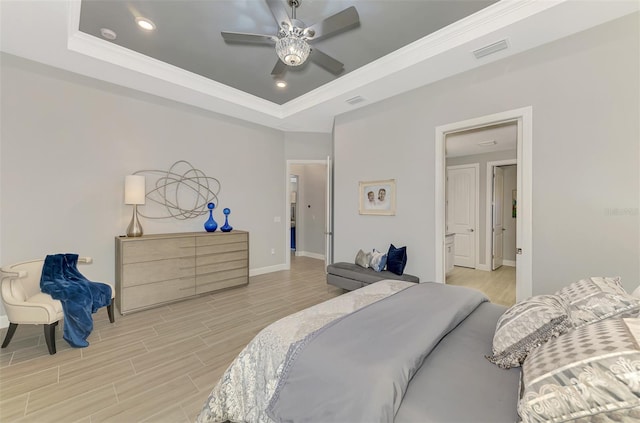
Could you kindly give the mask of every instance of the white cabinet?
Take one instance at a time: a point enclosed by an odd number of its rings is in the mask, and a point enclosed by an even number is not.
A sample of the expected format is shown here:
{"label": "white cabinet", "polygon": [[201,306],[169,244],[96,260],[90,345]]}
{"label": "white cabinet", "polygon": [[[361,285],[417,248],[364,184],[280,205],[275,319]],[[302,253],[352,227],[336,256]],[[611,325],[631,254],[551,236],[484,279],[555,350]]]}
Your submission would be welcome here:
{"label": "white cabinet", "polygon": [[451,233],[452,234],[446,234],[445,239],[445,273],[448,274],[453,270],[454,266],[455,246],[454,244],[455,234]]}

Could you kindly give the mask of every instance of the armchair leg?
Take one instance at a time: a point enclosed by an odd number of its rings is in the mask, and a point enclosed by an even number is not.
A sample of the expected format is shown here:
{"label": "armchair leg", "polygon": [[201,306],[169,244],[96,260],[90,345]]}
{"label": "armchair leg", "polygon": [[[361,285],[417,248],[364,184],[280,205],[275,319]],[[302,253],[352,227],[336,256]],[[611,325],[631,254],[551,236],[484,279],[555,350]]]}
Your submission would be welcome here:
{"label": "armchair leg", "polygon": [[44,324],[44,333],[46,342],[50,355],[54,355],[56,353],[55,336],[55,329],[58,324],[57,321],[51,324]]}
{"label": "armchair leg", "polygon": [[10,324],[4,340],[2,344],[1,348],[6,348],[9,344],[15,332],[18,325],[19,324],[11,323]]}
{"label": "armchair leg", "polygon": [[114,320],[113,302],[113,298],[110,303],[107,307],[108,316],[109,316],[110,323],[114,323],[115,319]]}

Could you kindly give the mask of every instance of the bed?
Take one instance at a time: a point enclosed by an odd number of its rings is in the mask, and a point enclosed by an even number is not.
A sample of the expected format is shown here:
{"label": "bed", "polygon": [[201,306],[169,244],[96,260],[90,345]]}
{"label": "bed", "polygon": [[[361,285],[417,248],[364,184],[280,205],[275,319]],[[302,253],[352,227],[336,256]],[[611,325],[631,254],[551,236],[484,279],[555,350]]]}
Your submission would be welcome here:
{"label": "bed", "polygon": [[[433,296],[434,305],[441,301],[442,291],[451,291],[449,297],[458,297],[461,292],[472,291],[472,302],[463,304],[463,311],[443,324],[443,333],[438,332],[426,343],[433,344],[432,350],[409,359],[423,362],[412,369],[404,369],[404,376],[411,381],[390,399],[398,404],[386,404],[382,409],[391,407],[396,422],[514,422],[517,418],[516,407],[519,369],[503,370],[490,363],[484,356],[491,352],[491,343],[497,319],[507,308],[487,302],[485,297],[475,291],[438,284],[417,284],[394,280],[385,280],[351,292],[286,317],[265,328],[253,339],[228,368],[209,396],[198,418],[198,422],[260,422],[287,421],[286,414],[274,417],[268,410],[280,382],[293,347],[302,343],[326,327],[347,321],[354,315],[364,315],[365,323],[360,326],[369,326],[383,344],[388,342],[383,335],[390,331],[380,329],[386,319],[384,312],[375,309],[406,289],[406,298],[415,300],[417,295],[410,290],[431,285],[423,297]],[[433,313],[426,304],[413,324],[417,328],[433,326]],[[344,385],[344,379],[337,384],[347,391],[361,390],[354,395],[367,403],[372,399],[367,389]],[[350,351],[343,359],[348,366],[362,361],[358,354],[368,354],[366,345],[364,352]],[[371,334],[364,335],[366,328],[358,331],[354,344],[366,343]],[[336,366],[340,357],[324,357],[330,368]],[[354,402],[348,393],[338,393],[347,404]],[[390,351],[402,351],[408,348],[395,342]],[[317,390],[321,390],[315,374],[308,377]],[[309,418],[308,409],[311,405],[300,404],[303,413]],[[312,397],[322,404],[325,400],[318,393]],[[403,323],[408,320],[406,316],[397,316]],[[335,421],[341,418],[334,415],[328,418]],[[359,421],[371,421],[362,415]],[[389,304],[388,308],[395,308],[398,304]],[[299,400],[292,397],[294,405]]]}
{"label": "bed", "polygon": [[613,422],[640,421],[640,299],[624,290],[619,278],[591,277],[570,284],[554,294],[533,296],[508,308],[491,303],[479,292],[471,289],[434,283],[417,284],[395,280],[380,281],[288,316],[266,327],[245,347],[225,372],[208,397],[198,418],[198,422],[392,422],[400,423],[473,422]]}

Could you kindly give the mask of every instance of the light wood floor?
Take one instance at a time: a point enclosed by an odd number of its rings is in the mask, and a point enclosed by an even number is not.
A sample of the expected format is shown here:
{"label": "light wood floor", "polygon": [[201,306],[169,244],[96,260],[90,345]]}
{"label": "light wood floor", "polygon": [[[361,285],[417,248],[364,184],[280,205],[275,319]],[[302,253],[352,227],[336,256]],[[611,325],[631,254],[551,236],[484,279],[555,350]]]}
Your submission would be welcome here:
{"label": "light wood floor", "polygon": [[[323,261],[304,257],[292,257],[292,270],[251,277],[249,286],[230,290],[125,316],[117,315],[115,324],[109,324],[105,308],[94,315],[94,330],[89,338],[90,346],[83,349],[72,349],[61,337],[61,324],[57,334],[57,355],[49,356],[44,340],[42,326],[20,325],[8,348],[0,350],[0,422],[71,422],[94,423],[110,421],[119,422],[193,422],[213,386],[236,355],[261,329],[279,318],[341,294],[342,290],[326,284]],[[6,332],[4,328],[0,333],[2,340]]]}
{"label": "light wood floor", "polygon": [[516,295],[516,267],[503,266],[491,272],[455,266],[453,271],[446,277],[446,284],[464,286],[477,289],[481,291],[488,297],[491,302],[507,306],[515,305]]}
{"label": "light wood floor", "polygon": [[[42,326],[20,325],[8,348],[0,351],[0,422],[71,422],[94,423],[110,421],[119,422],[193,422],[213,386],[236,355],[263,327],[284,316],[342,294],[342,290],[325,284],[324,262],[306,257],[291,257],[292,270],[252,277],[248,286],[124,316],[116,315],[116,324],[110,324],[104,309],[94,315],[94,330],[89,338],[90,346],[83,349],[72,349],[61,337],[61,324],[57,333],[57,355],[49,356],[44,340]],[[505,303],[515,300],[515,287],[510,295],[508,287],[500,288],[490,276],[500,275],[503,271],[487,272],[456,268],[447,283],[468,285],[484,291],[494,302]],[[6,328],[0,331],[0,339],[4,339]],[[511,268],[504,268],[506,275]]]}

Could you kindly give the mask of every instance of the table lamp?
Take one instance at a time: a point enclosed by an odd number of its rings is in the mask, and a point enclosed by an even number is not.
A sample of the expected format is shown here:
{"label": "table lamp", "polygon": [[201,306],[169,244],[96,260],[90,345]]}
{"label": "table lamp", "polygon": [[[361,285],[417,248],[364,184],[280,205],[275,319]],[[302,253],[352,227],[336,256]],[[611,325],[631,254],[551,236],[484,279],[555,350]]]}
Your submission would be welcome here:
{"label": "table lamp", "polygon": [[138,218],[137,207],[139,205],[144,205],[146,196],[145,189],[145,177],[142,175],[127,175],[125,178],[125,204],[129,205],[133,205],[133,215],[130,223],[127,229],[126,237],[139,237],[143,235],[143,230]]}

